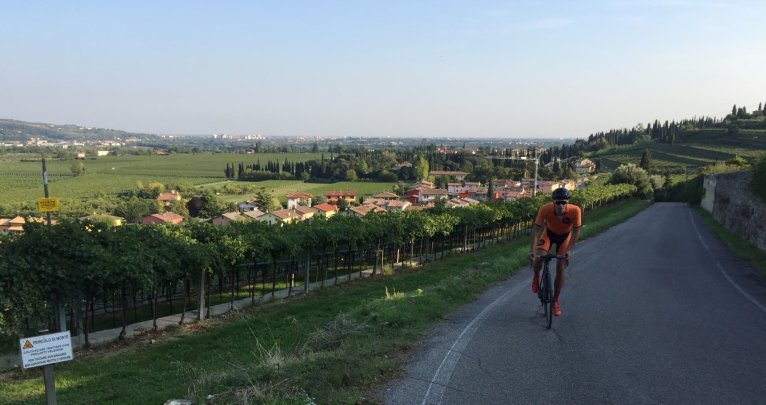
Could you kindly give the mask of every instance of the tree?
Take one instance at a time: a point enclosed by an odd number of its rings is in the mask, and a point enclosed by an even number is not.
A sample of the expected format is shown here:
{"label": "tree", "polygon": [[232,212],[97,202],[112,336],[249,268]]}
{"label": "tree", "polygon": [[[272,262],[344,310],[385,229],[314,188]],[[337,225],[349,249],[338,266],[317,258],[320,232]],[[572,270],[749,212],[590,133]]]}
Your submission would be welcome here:
{"label": "tree", "polygon": [[146,188],[152,190],[158,195],[164,192],[166,188],[164,184],[160,182],[154,181],[153,182],[149,182]]}
{"label": "tree", "polygon": [[738,134],[739,132],[739,128],[735,120],[728,125],[727,131],[728,135],[734,136]]}
{"label": "tree", "polygon": [[611,178],[609,183],[618,184],[622,183],[629,184],[636,186],[638,194],[644,197],[650,196],[653,192],[649,177],[645,170],[633,164],[625,164],[617,168]]}
{"label": "tree", "polygon": [[429,164],[425,157],[422,154],[418,156],[418,159],[415,165],[415,175],[416,179],[422,181],[427,179],[429,174],[430,169],[429,168]]}
{"label": "tree", "polygon": [[750,187],[754,195],[755,195],[763,201],[766,202],[766,154],[762,154],[753,164],[753,176],[751,182]]}
{"label": "tree", "polygon": [[353,169],[347,169],[344,176],[346,181],[356,181],[357,179],[357,174],[355,170]]}
{"label": "tree", "polygon": [[487,194],[487,199],[488,201],[492,201],[494,198],[494,187],[491,177],[488,181]]}
{"label": "tree", "polygon": [[648,148],[643,152],[639,166],[640,168],[644,169],[647,173],[651,173],[651,161],[652,159],[651,154]]}
{"label": "tree", "polygon": [[218,198],[211,190],[206,189],[201,192],[200,197],[200,205],[198,213],[197,213],[199,217],[206,218],[211,218],[216,217],[224,213],[226,208],[224,204],[222,204]]}
{"label": "tree", "polygon": [[72,164],[70,168],[71,171],[74,176],[80,176],[85,174],[85,167],[84,163],[80,160],[75,160]]}
{"label": "tree", "polygon": [[153,214],[159,212],[159,207],[156,200],[138,198],[134,196],[118,204],[114,211],[114,214],[123,217],[129,223],[141,223],[142,218],[147,215]]}
{"label": "tree", "polygon": [[274,198],[272,193],[268,191],[265,187],[261,187],[255,194],[254,199],[255,204],[258,209],[264,212],[267,212],[274,208]]}
{"label": "tree", "polygon": [[563,167],[562,174],[562,178],[566,179],[570,179],[574,177],[574,173],[570,165],[571,164],[566,163]]}

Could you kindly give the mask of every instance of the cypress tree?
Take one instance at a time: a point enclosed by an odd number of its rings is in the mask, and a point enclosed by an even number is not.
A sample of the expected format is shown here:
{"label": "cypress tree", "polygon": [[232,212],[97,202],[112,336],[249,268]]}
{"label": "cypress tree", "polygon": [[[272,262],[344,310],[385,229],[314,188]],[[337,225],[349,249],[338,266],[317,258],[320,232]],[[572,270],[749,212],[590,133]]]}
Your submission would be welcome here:
{"label": "cypress tree", "polygon": [[494,198],[494,186],[492,182],[492,178],[491,177],[488,181],[488,185],[487,198],[488,201],[492,201]]}
{"label": "cypress tree", "polygon": [[651,155],[649,150],[648,148],[643,152],[639,166],[647,172],[648,174],[651,173]]}

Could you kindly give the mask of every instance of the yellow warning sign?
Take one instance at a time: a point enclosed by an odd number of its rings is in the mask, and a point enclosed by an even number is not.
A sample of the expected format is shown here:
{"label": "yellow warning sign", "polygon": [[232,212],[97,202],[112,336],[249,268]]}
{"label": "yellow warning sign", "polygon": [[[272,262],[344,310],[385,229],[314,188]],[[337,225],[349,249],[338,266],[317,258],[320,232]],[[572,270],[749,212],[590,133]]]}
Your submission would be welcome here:
{"label": "yellow warning sign", "polygon": [[26,340],[23,346],[23,349],[28,349],[33,348],[33,346],[29,340]]}
{"label": "yellow warning sign", "polygon": [[59,198],[41,198],[37,200],[37,207],[38,211],[43,212],[59,211]]}

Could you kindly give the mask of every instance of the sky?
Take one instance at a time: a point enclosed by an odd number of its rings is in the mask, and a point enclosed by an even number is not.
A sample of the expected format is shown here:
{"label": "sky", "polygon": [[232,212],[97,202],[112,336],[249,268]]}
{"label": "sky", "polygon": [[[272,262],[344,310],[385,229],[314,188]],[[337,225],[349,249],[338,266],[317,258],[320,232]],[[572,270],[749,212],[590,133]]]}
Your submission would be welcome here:
{"label": "sky", "polygon": [[735,104],[754,111],[766,98],[766,1],[688,0],[521,1],[386,0],[172,1],[0,1],[0,118],[57,124],[71,124],[157,134],[244,134],[312,136],[473,137],[586,137],[592,133],[650,122],[706,116],[723,117]]}

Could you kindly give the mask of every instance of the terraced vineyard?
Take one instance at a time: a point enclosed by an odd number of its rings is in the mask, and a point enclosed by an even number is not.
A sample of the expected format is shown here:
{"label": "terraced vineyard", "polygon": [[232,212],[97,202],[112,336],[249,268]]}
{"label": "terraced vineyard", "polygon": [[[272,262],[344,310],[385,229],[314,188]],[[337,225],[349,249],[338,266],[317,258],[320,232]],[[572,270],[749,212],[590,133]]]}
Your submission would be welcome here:
{"label": "terraced vineyard", "polygon": [[702,131],[694,136],[688,136],[694,143],[674,144],[666,144],[653,142],[636,145],[625,146],[597,152],[592,155],[592,159],[600,159],[603,170],[613,170],[622,164],[632,163],[638,165],[644,150],[649,149],[652,157],[652,167],[657,170],[683,170],[689,173],[697,171],[700,167],[731,159],[737,156],[748,158],[753,158],[766,151],[766,131],[742,131],[739,135],[731,136],[719,130]]}

